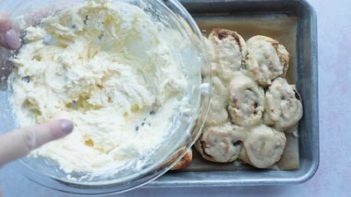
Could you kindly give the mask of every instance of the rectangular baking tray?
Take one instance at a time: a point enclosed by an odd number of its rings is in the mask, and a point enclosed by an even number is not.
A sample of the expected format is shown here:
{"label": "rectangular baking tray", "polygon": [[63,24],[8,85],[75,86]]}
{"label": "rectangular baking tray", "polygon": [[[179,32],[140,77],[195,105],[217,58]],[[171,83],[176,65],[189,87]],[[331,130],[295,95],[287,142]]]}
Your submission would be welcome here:
{"label": "rectangular baking tray", "polygon": [[[314,11],[308,3],[302,0],[235,0],[229,1],[220,0],[216,1],[205,0],[189,1],[183,0],[182,2],[189,12],[199,24],[200,29],[204,29],[216,26],[224,28],[233,28],[240,33],[246,31],[245,40],[252,30],[252,35],[257,34],[269,35],[283,42],[291,53],[292,65],[289,69],[288,78],[290,82],[295,83],[303,99],[304,109],[304,115],[299,125],[299,134],[298,138],[299,148],[299,168],[295,170],[258,170],[247,168],[240,170],[228,170],[217,166],[212,169],[200,170],[189,170],[177,172],[169,172],[143,187],[165,187],[228,186],[273,185],[279,185],[305,182],[311,178],[315,173],[319,164],[319,141],[318,102],[317,50],[317,37],[316,16]],[[287,41],[283,38],[292,38]],[[289,26],[290,31],[286,30]]]}

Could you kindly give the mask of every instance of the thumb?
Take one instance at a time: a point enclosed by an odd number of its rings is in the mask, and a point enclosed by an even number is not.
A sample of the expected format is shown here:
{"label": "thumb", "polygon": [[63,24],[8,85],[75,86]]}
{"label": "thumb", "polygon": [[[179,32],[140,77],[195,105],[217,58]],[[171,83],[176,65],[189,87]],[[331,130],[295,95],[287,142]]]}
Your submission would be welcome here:
{"label": "thumb", "polygon": [[70,121],[62,119],[63,120],[54,120],[49,122],[45,124],[37,125],[30,127],[19,129],[5,134],[0,137],[0,166],[10,161],[24,156],[34,149],[39,147],[47,142],[61,138],[72,132],[73,128],[73,123]]}

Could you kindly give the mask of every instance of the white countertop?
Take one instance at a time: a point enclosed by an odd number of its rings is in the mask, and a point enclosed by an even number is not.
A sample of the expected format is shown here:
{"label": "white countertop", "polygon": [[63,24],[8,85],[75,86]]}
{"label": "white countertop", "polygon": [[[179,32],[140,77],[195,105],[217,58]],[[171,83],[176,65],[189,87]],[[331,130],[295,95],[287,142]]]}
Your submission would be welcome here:
{"label": "white countertop", "polygon": [[[319,68],[319,89],[320,135],[320,164],[319,169],[314,177],[309,181],[303,184],[288,186],[250,187],[219,188],[155,189],[140,189],[120,195],[122,196],[200,196],[204,197],[209,196],[308,196],[350,196],[351,192],[351,158],[347,151],[351,150],[351,126],[347,125],[351,122],[351,52],[351,0],[309,0],[317,12],[318,22]],[[46,196],[68,196],[61,193],[55,192],[35,184],[23,177],[11,163],[0,170],[0,190],[2,190],[4,196],[29,197],[33,196],[37,197]]]}

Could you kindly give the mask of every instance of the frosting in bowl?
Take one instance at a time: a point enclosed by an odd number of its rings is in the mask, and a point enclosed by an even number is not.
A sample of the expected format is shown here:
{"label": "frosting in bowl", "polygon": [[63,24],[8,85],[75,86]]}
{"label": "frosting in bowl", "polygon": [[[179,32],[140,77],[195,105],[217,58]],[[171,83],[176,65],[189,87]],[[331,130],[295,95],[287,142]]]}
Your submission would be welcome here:
{"label": "frosting in bowl", "polygon": [[65,138],[45,145],[32,153],[33,156],[43,156],[57,161],[61,169],[68,173],[73,171],[94,172],[99,172],[112,167],[117,167],[139,157],[160,144],[165,136],[175,114],[182,110],[187,103],[185,94],[188,83],[179,62],[169,46],[164,41],[162,34],[162,25],[153,21],[151,17],[140,8],[126,3],[111,3],[107,1],[90,1],[84,4],[64,9],[42,19],[39,25],[26,27],[24,41],[25,43],[13,59],[15,66],[12,85],[13,93],[10,98],[15,116],[20,127],[48,121],[57,118],[64,118],[72,120],[75,125],[74,132]]}

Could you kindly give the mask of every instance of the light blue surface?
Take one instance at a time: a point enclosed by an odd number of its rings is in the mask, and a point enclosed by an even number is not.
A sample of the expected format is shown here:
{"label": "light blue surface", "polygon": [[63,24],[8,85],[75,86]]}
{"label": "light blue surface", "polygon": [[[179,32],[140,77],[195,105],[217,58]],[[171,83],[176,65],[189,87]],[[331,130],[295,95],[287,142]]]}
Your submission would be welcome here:
{"label": "light blue surface", "polygon": [[[348,152],[351,148],[351,125],[351,109],[350,105],[351,89],[351,0],[309,0],[317,12],[318,18],[319,72],[320,138],[321,159],[319,170],[311,180],[304,184],[288,186],[260,187],[222,188],[156,189],[140,189],[120,195],[123,196],[203,196],[284,196],[351,196],[351,158]],[[36,197],[47,196],[59,197],[68,195],[52,191],[37,185],[24,178],[11,163],[0,170],[0,187],[4,196],[29,197],[34,196]]]}

